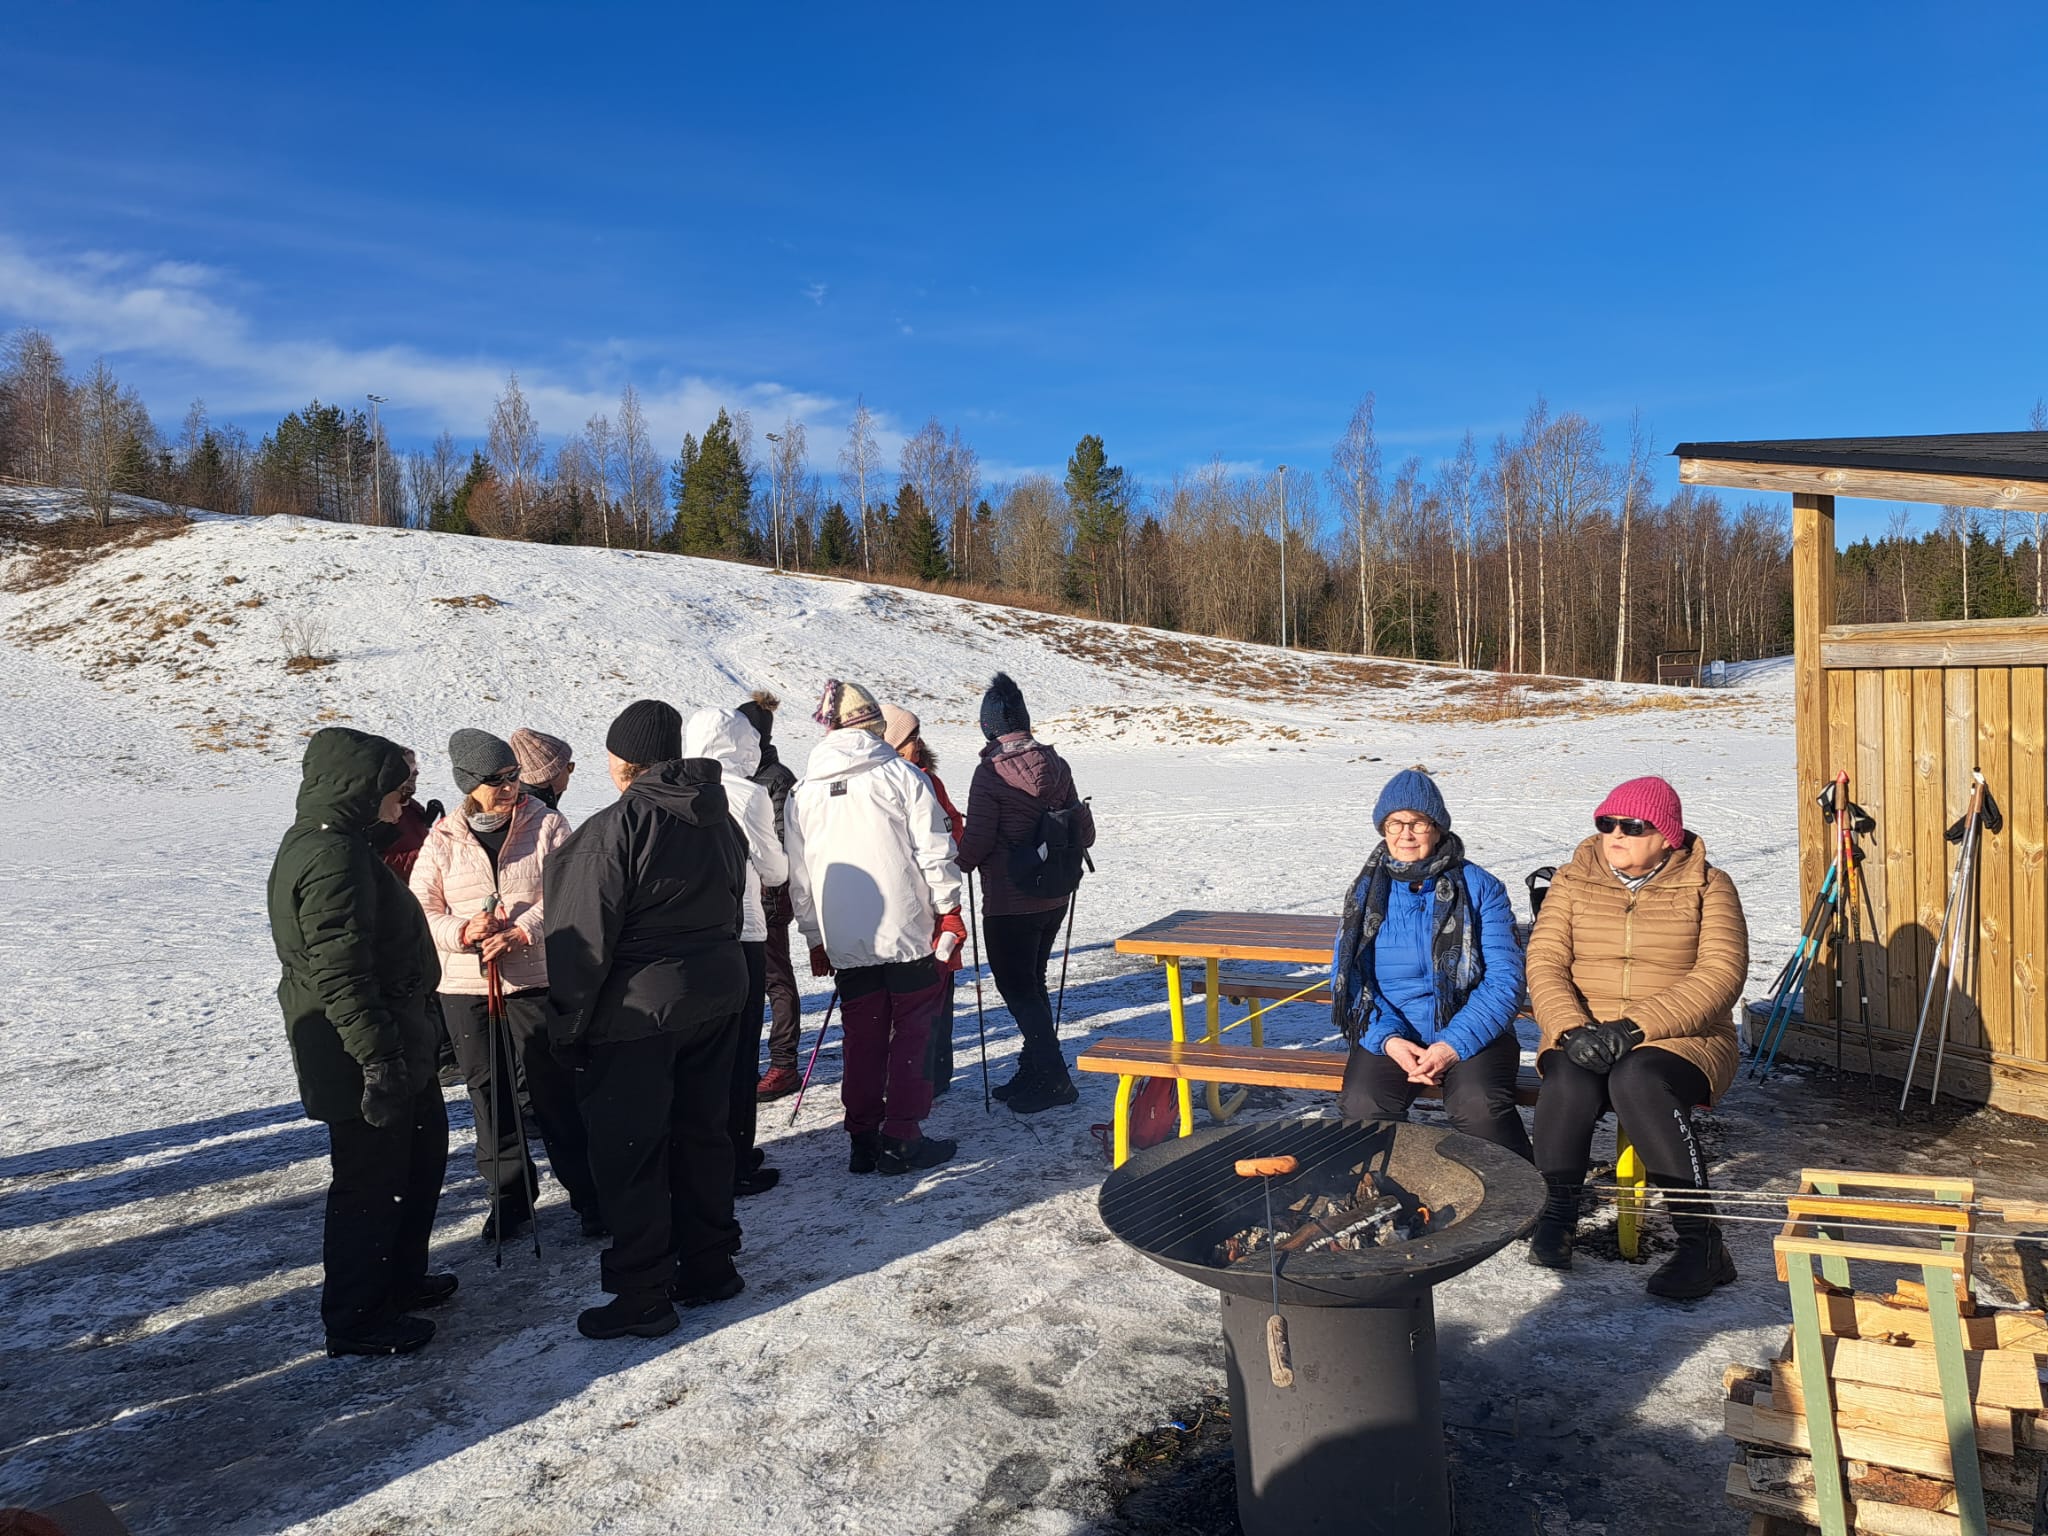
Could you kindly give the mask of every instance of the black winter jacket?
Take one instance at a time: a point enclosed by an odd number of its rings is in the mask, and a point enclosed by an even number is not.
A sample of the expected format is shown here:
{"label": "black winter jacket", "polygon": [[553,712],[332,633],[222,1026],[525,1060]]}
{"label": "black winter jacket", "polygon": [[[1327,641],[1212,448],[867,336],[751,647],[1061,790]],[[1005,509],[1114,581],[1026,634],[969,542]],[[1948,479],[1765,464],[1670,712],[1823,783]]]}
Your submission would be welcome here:
{"label": "black winter jacket", "polygon": [[649,769],[615,802],[590,817],[553,852],[543,871],[552,1040],[561,1045],[601,1045],[682,1030],[741,1011],[747,987],[747,968],[738,937],[742,920],[747,854],[745,841],[729,811],[717,762],[686,758]]}
{"label": "black winter jacket", "polygon": [[364,1063],[403,1058],[414,1091],[433,1082],[435,1045],[424,999],[438,977],[438,958],[421,906],[372,847],[379,802],[411,772],[393,742],[346,728],[328,727],[313,734],[304,756],[296,819],[281,842],[268,882],[268,908],[273,940],[283,969],[278,991],[304,1110],[311,1119],[333,1122],[359,1118]]}

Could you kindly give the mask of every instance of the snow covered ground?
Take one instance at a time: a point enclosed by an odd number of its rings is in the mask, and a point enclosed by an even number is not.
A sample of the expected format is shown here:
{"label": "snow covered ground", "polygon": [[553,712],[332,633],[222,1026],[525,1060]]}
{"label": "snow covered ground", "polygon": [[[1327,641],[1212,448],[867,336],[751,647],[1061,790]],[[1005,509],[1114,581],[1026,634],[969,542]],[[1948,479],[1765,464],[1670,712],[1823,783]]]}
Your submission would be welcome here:
{"label": "snow covered ground", "polygon": [[[0,599],[0,790],[11,807],[0,952],[0,1504],[101,1488],[140,1532],[1086,1532],[1107,1518],[1097,1467],[1109,1448],[1221,1382],[1213,1299],[1109,1240],[1093,1213],[1111,1084],[1088,1080],[1079,1106],[1030,1119],[982,1113],[971,988],[960,993],[960,1080],[931,1123],[964,1144],[961,1160],[916,1183],[846,1177],[831,1048],[796,1125],[785,1103],[763,1116],[783,1186],[744,1205],[746,1294],[653,1343],[591,1344],[574,1334],[573,1312],[596,1299],[596,1257],[550,1185],[539,1261],[521,1249],[496,1271],[474,1237],[484,1209],[461,1099],[436,1254],[463,1282],[428,1352],[399,1362],[327,1361],[314,1310],[325,1135],[298,1117],[263,911],[262,882],[291,807],[303,734],[329,721],[369,727],[420,749],[426,795],[455,799],[440,746],[456,726],[541,727],[575,742],[584,763],[563,807],[576,819],[601,804],[603,725],[634,696],[730,706],[758,686],[783,695],[777,743],[800,770],[819,684],[836,673],[919,711],[955,791],[965,792],[979,691],[996,666],[1011,671],[1098,811],[1101,871],[1080,893],[1065,1036],[1165,1031],[1159,972],[1113,954],[1113,936],[1179,906],[1330,912],[1371,843],[1370,802],[1391,770],[1420,761],[1439,775],[1471,854],[1509,880],[1569,855],[1606,785],[1663,772],[1748,903],[1759,989],[1795,933],[1789,668],[1762,665],[1727,692],[1684,699],[1597,684],[1505,698],[1491,679],[1127,631],[906,592],[696,560],[303,523],[202,519],[184,534],[87,560],[9,562]],[[1759,1236],[1741,1233],[1746,1282],[1692,1309],[1649,1308],[1637,1267],[1591,1262],[1560,1278],[1508,1252],[1438,1292],[1449,1410],[1600,1455],[1566,1481],[1489,1483],[1500,1530],[1740,1530],[1718,1501],[1720,1364],[1760,1357],[1784,1310]],[[1016,1036],[990,988],[991,1069],[1006,1072]],[[1297,1008],[1273,1020],[1278,1040],[1323,1040],[1324,1020]],[[1657,1525],[1578,1523],[1605,1509],[1665,1511]]]}

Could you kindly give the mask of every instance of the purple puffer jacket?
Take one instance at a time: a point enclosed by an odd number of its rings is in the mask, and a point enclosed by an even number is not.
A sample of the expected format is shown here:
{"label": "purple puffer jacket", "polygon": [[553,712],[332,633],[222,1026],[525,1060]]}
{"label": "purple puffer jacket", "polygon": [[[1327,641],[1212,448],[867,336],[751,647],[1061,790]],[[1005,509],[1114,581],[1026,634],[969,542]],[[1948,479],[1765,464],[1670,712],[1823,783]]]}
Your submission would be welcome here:
{"label": "purple puffer jacket", "polygon": [[[1012,734],[985,746],[970,784],[964,834],[958,850],[961,869],[982,871],[983,913],[990,917],[1037,913],[1065,908],[1065,898],[1031,898],[1018,891],[1008,869],[1013,849],[1034,845],[1042,812],[1072,805],[1078,799],[1070,769],[1054,749],[1023,734]],[[1092,815],[1084,804],[1081,819],[1084,846],[1093,846],[1096,837]]]}

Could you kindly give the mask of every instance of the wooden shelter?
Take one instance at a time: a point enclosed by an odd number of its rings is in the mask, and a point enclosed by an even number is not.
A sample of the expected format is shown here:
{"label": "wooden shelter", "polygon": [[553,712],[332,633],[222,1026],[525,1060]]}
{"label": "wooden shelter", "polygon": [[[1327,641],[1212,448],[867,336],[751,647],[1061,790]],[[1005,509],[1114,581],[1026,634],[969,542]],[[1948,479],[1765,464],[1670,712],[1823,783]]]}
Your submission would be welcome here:
{"label": "wooden shelter", "polygon": [[[1825,880],[1834,842],[1815,799],[1839,768],[1850,773],[1850,794],[1878,821],[1863,868],[1879,932],[1853,947],[1844,975],[1845,1065],[1863,1066],[1858,998],[1866,989],[1880,1071],[1902,1077],[1947,900],[1956,854],[1943,832],[1966,808],[1973,769],[1981,768],[2006,821],[2002,833],[1985,833],[1980,851],[1975,965],[1966,1006],[1960,994],[1943,1086],[2017,1112],[2048,1118],[2048,889],[2043,849],[2048,832],[2048,743],[2044,743],[2044,678],[2048,678],[2048,618],[1844,625],[1835,622],[1835,497],[2048,512],[2048,431],[1682,444],[1676,450],[1683,484],[1790,493],[1793,499],[1793,567],[1800,911],[1807,912]],[[1808,980],[1804,1020],[1787,1035],[1786,1050],[1812,1058],[1834,1056],[1834,977],[1818,965]]]}

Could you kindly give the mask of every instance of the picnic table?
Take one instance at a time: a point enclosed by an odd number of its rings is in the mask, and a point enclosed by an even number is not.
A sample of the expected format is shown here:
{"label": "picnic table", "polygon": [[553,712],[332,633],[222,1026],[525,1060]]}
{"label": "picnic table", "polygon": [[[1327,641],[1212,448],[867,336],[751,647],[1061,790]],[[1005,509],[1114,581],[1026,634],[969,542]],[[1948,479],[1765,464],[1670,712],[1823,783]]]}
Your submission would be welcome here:
{"label": "picnic table", "polygon": [[[1199,959],[1204,969],[1205,1040],[1217,1044],[1222,1030],[1221,1003],[1225,996],[1268,1002],[1268,1007],[1292,1000],[1328,1002],[1327,976],[1341,920],[1335,916],[1179,910],[1115,940],[1117,953],[1144,955],[1165,965],[1173,1042],[1186,1042],[1186,998],[1182,978],[1182,963]],[[1256,961],[1317,966],[1316,977],[1274,978],[1222,973],[1222,961]],[[1206,1084],[1208,1109],[1219,1122],[1227,1121],[1244,1105],[1245,1089],[1226,1102],[1220,1082]],[[1177,1083],[1181,1136],[1193,1134],[1192,1085],[1184,1078]],[[1249,1015],[1252,1045],[1263,1046],[1263,1007]]]}

